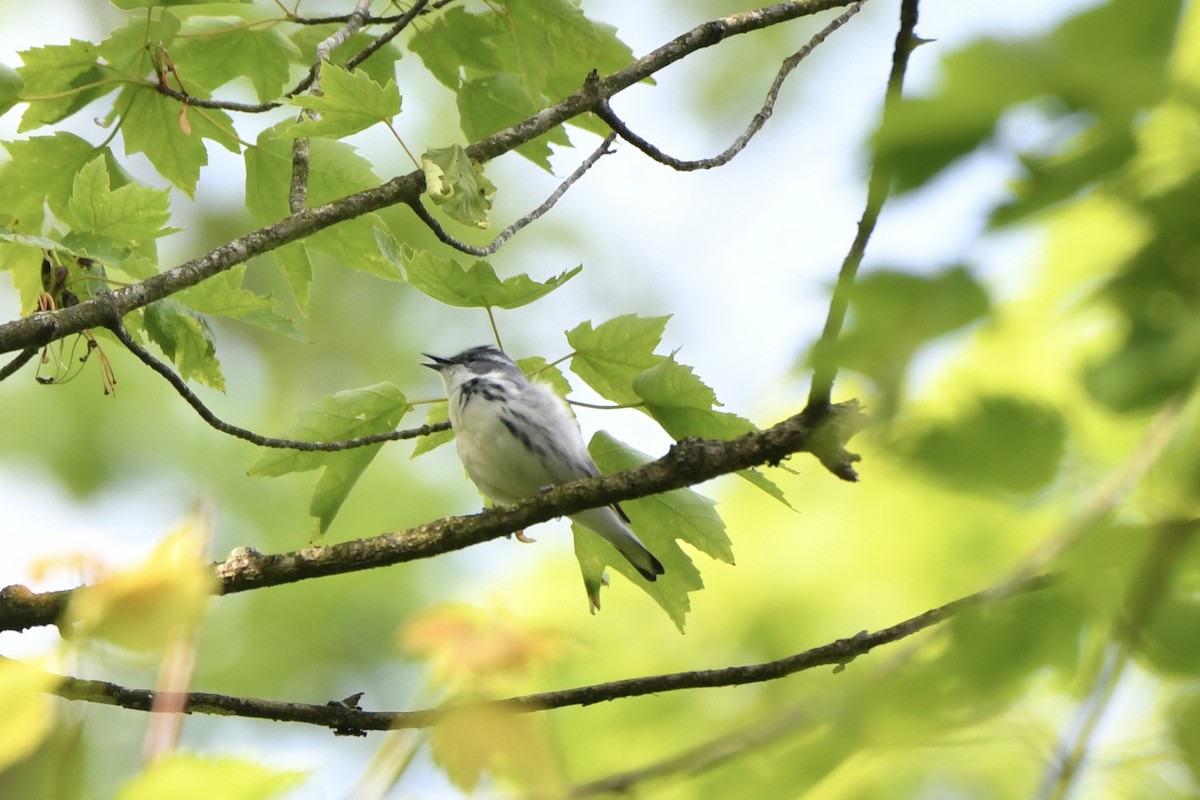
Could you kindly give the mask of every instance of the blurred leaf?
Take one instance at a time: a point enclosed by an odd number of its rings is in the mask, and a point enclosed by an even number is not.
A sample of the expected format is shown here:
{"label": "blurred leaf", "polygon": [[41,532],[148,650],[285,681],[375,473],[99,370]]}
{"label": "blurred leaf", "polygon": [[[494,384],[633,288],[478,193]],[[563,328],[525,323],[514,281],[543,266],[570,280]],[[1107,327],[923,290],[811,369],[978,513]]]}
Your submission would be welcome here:
{"label": "blurred leaf", "polygon": [[546,629],[539,629],[509,613],[497,609],[485,610],[462,603],[445,603],[430,608],[408,621],[400,636],[403,649],[410,655],[430,661],[435,683],[460,688],[466,686],[477,688],[491,677],[526,674],[539,664],[555,658],[567,643],[562,636]]}
{"label": "blurred leaf", "polygon": [[98,46],[99,54],[112,70],[123,74],[127,78],[143,78],[155,75],[155,59],[165,52],[173,51],[176,39],[181,27],[180,18],[174,13],[165,11],[155,14],[146,14],[125,17],[125,24],[114,29]]}
{"label": "blurred leaf", "polygon": [[194,380],[223,392],[226,384],[219,363],[215,355],[215,345],[211,330],[204,319],[175,300],[167,298],[153,303],[144,309],[144,326],[149,337],[178,368],[181,377],[185,380]]}
{"label": "blurred leaf", "polygon": [[[1144,577],[1135,590],[1149,596],[1152,609],[1149,619],[1142,622],[1140,629],[1135,632],[1138,657],[1144,665],[1160,674],[1194,679],[1200,672],[1200,549],[1195,538],[1200,531],[1200,523],[1193,521],[1181,530],[1173,531],[1172,535],[1181,539],[1184,549],[1173,556],[1165,567],[1169,572],[1169,576],[1156,576],[1148,580]],[[1156,538],[1166,535],[1160,528],[1143,534],[1155,538],[1153,547],[1165,546]]]}
{"label": "blurred leaf", "polygon": [[[85,783],[86,727],[82,721],[58,720],[31,755],[5,768],[0,765],[0,797],[25,798],[32,800],[83,800]],[[6,700],[0,703],[0,717],[4,717],[5,711],[18,707]],[[8,740],[7,729],[0,720],[0,739]],[[43,702],[52,702],[49,697],[43,697]]]}
{"label": "blurred leaf", "polygon": [[99,639],[133,651],[150,651],[164,648],[179,636],[197,628],[209,600],[217,589],[216,579],[207,561],[202,557],[207,548],[207,533],[197,518],[189,518],[180,528],[165,538],[143,563],[102,577],[72,593],[62,627],[73,638]]}
{"label": "blurred leaf", "polygon": [[489,215],[497,188],[484,176],[482,165],[470,160],[461,146],[453,145],[449,147],[428,150],[422,157],[422,166],[425,177],[427,193],[450,217],[462,223],[482,229],[488,228],[490,224]]}
{"label": "blurred leaf", "polygon": [[98,62],[98,47],[90,42],[73,39],[66,45],[52,45],[28,49],[19,53],[24,65],[17,70],[24,83],[24,98],[46,98],[29,100],[18,127],[18,132],[23,132],[58,121],[74,113],[95,99],[119,88],[121,84],[105,72]]}
{"label": "blurred leaf", "polygon": [[500,280],[487,261],[477,260],[466,270],[456,260],[435,256],[427,251],[402,247],[405,275],[409,283],[427,295],[447,305],[459,307],[498,308],[512,309],[528,304],[544,296],[576,275],[583,269],[579,266],[541,282],[534,281],[526,273]]}
{"label": "blurred leaf", "polygon": [[642,372],[660,362],[664,357],[653,353],[660,341],[669,316],[643,318],[630,314],[614,318],[593,329],[592,322],[584,322],[565,334],[573,352],[570,368],[600,395],[615,403],[625,405],[637,403],[641,400],[633,387],[633,382]]}
{"label": "blurred leaf", "polygon": [[[894,173],[897,188],[903,192],[923,185],[952,162],[977,148],[991,135],[1000,116],[1013,105],[1052,95],[1061,105],[1061,115],[1085,113],[1092,121],[1091,136],[1123,138],[1136,113],[1160,99],[1166,87],[1165,61],[1169,54],[1180,7],[1178,0],[1147,5],[1139,0],[1113,0],[1070,18],[1051,34],[1023,40],[984,40],[945,57],[943,84],[931,98],[906,99],[892,109],[874,138],[877,158]],[[1096,172],[1065,161],[1062,165],[1075,173],[1072,182],[1077,189],[1097,179]],[[1111,168],[1119,160],[1107,157],[1090,163]],[[1061,198],[1073,193],[1065,182],[1053,192]],[[1038,165],[1043,179],[1050,168],[1049,160]],[[1110,150],[1113,144],[1101,142],[1098,151]],[[1136,31],[1130,30],[1129,19],[1138,18]],[[1102,60],[1091,56],[1096,52],[1106,53]]]}
{"label": "blurred leaf", "polygon": [[[597,535],[574,524],[576,554],[580,564],[589,598],[595,601],[604,566],[612,566],[658,602],[682,633],[686,614],[690,609],[689,593],[703,588],[703,582],[692,560],[677,542],[683,541],[712,558],[729,564],[733,563],[732,545],[726,533],[724,523],[716,512],[714,502],[689,489],[680,489],[621,503],[632,522],[634,530],[647,547],[663,564],[666,571],[654,584],[638,578],[636,572],[616,550]],[[604,474],[637,467],[650,461],[650,457],[601,431],[590,440],[589,451]]]}
{"label": "blurred leaf", "polygon": [[[401,391],[389,382],[367,387],[342,391],[323,399],[301,414],[298,423],[284,434],[285,438],[307,441],[341,441],[393,430],[411,407]],[[382,443],[334,452],[311,452],[280,449],[265,451],[248,470],[251,475],[274,477],[290,473],[321,469],[309,513],[318,519],[320,534],[326,532],[344,501],[363,472],[378,453]]]}
{"label": "blurred leaf", "polygon": [[1066,426],[1061,414],[1052,407],[1038,405],[1016,396],[984,396],[979,398],[975,406],[955,419],[931,424],[911,436],[902,446],[913,462],[947,484],[971,491],[995,490],[1022,493],[1036,492],[1054,479],[1065,450]]}
{"label": "blurred leaf", "polygon": [[13,764],[31,755],[50,732],[55,718],[55,707],[46,693],[54,689],[61,679],[44,671],[38,665],[0,657],[0,773]]}
{"label": "blurred leaf", "polygon": [[321,94],[299,94],[286,99],[288,104],[319,112],[319,119],[308,118],[284,124],[278,131],[279,135],[299,137],[316,136],[339,138],[364,130],[380,122],[387,122],[401,112],[401,98],[394,79],[381,86],[364,71],[348,71],[327,62],[321,70]]}
{"label": "blurred leaf", "polygon": [[454,785],[464,791],[472,791],[486,775],[509,778],[526,788],[531,797],[562,797],[563,783],[552,743],[547,733],[543,715],[521,714],[501,707],[466,705],[452,710],[444,720],[431,731],[430,742],[433,758]]}
{"label": "blurred leaf", "polygon": [[916,352],[928,342],[976,321],[989,311],[989,301],[986,291],[963,266],[957,266],[928,277],[887,270],[873,271],[858,278],[850,293],[851,323],[839,338],[832,352],[838,364],[866,375],[874,381],[882,395],[880,408],[873,409],[873,416],[891,417],[899,404],[908,367]]}
{"label": "blurred leaf", "polygon": [[175,800],[205,800],[218,796],[224,800],[267,800],[299,785],[305,778],[304,773],[296,771],[278,772],[249,761],[228,757],[210,757],[177,752],[153,762],[140,774],[124,785],[116,796],[116,800],[158,800],[169,797]]}
{"label": "blurred leaf", "polygon": [[282,304],[269,296],[263,297],[241,287],[247,267],[243,264],[221,273],[176,294],[175,298],[182,304],[198,312],[229,317],[287,335],[298,340],[303,340],[292,320],[275,311]]}
{"label": "blurred leaf", "polygon": [[1170,710],[1169,717],[1172,738],[1192,776],[1193,781],[1200,781],[1200,694],[1194,688],[1177,698]]}

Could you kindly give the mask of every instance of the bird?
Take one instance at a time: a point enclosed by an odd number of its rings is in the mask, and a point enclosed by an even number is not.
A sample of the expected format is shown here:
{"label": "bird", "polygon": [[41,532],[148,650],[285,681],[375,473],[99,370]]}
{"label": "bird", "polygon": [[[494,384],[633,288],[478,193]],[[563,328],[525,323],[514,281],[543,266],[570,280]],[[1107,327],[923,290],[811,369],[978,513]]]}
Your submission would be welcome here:
{"label": "bird", "polygon": [[[585,445],[578,425],[565,402],[546,385],[529,381],[516,363],[496,346],[475,346],[448,358],[423,353],[431,361],[422,365],[439,372],[447,395],[449,420],[455,434],[457,453],[469,477],[483,495],[499,505],[510,505],[554,486],[601,474]],[[617,505],[584,510],[569,518],[609,542],[647,581],[653,582],[666,570],[629,527],[629,519]]]}

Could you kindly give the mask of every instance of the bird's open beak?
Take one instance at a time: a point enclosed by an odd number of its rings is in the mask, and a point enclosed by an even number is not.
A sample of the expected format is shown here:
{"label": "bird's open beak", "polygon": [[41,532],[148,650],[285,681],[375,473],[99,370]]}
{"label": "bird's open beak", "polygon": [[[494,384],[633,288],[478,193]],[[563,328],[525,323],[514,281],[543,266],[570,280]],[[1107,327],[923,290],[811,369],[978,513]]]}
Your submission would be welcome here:
{"label": "bird's open beak", "polygon": [[421,354],[432,360],[433,363],[423,363],[420,365],[439,371],[450,363],[449,359],[426,353]]}

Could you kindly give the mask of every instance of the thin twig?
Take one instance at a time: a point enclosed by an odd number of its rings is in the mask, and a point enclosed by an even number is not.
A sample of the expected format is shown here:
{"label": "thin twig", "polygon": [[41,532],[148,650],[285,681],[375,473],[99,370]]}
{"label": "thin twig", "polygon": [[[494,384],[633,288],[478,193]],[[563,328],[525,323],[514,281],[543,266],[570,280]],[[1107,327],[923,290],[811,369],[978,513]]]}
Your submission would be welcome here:
{"label": "thin twig", "polygon": [[461,252],[480,257],[485,257],[494,253],[516,233],[542,216],[553,207],[572,185],[576,182],[603,156],[615,152],[609,149],[616,136],[616,133],[610,133],[593,153],[579,165],[573,173],[559,185],[555,191],[539,206],[501,231],[489,245],[482,247],[475,247],[459,240],[449,234],[422,204],[419,196],[408,204],[415,214],[435,235],[440,241]]}
{"label": "thin twig", "polygon": [[[769,662],[715,669],[662,674],[496,700],[443,706],[415,711],[366,711],[338,703],[322,704],[294,703],[199,692],[186,693],[185,713],[228,715],[307,724],[350,731],[426,728],[438,724],[450,715],[479,707],[501,708],[516,713],[528,713],[690,689],[727,687],[771,681],[821,666],[841,667],[879,647],[906,638],[982,603],[1042,589],[1052,584],[1052,576],[1039,576],[998,595],[993,590],[968,595],[881,630],[859,634]],[[156,693],[151,690],[130,688],[108,682],[65,677],[51,692],[64,698],[146,711],[153,707]]]}
{"label": "thin twig", "polygon": [[428,0],[417,0],[408,12],[400,16],[389,29],[349,59],[345,65],[345,69],[351,70],[358,66],[387,44],[406,28],[423,10],[427,4]]}
{"label": "thin twig", "polygon": [[31,348],[23,350],[0,369],[0,381],[4,380],[16,372],[37,354],[38,348]]}
{"label": "thin twig", "polygon": [[122,324],[114,324],[110,328],[116,337],[141,361],[165,379],[196,412],[204,421],[217,430],[252,443],[262,447],[303,451],[336,452],[391,441],[410,439],[446,430],[450,427],[448,422],[435,423],[417,428],[385,432],[341,441],[319,442],[267,437],[225,422],[216,416],[172,369],[156,358],[134,340]]}
{"label": "thin twig", "polygon": [[595,113],[625,140],[651,158],[678,171],[689,171],[719,167],[727,163],[740,153],[763,127],[772,114],[779,93],[784,82],[791,72],[819,45],[830,35],[851,19],[862,7],[865,0],[859,0],[816,34],[798,51],[784,60],[768,92],[760,111],[755,114],[747,128],[725,151],[714,157],[694,160],[684,160],[668,155],[647,140],[632,131],[615,113],[606,100],[600,101]]}
{"label": "thin twig", "polygon": [[[820,409],[830,405],[833,385],[838,369],[834,349],[844,323],[852,287],[868,243],[890,189],[892,169],[876,159],[872,165],[869,178],[866,204],[853,242],[843,261],[831,299],[824,328],[813,350],[814,373],[807,404],[809,408]],[[892,65],[884,101],[883,118],[886,123],[892,109],[901,98],[904,79],[910,54],[919,42],[914,32],[918,21],[919,0],[903,0],[900,15],[900,24],[894,47]]]}

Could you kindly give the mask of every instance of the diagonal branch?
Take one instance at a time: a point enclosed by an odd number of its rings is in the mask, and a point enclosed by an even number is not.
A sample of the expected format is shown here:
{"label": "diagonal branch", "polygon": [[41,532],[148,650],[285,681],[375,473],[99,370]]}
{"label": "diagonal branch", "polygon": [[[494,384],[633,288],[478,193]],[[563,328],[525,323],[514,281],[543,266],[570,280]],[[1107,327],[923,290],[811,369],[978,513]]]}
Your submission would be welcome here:
{"label": "diagonal branch", "polygon": [[[823,331],[813,350],[814,372],[808,402],[809,407],[819,408],[831,402],[832,389],[838,368],[835,358],[834,349],[847,313],[850,293],[869,240],[873,232],[890,189],[892,170],[877,160],[872,163],[865,207],[855,238],[843,261],[831,299]],[[890,111],[901,98],[904,79],[910,54],[921,41],[914,33],[918,18],[919,0],[903,0],[900,15],[900,25],[893,52],[893,59],[884,102],[883,117],[886,122]]]}
{"label": "diagonal branch", "polygon": [[[456,704],[422,710],[385,712],[361,710],[345,703],[312,704],[294,703],[199,692],[186,693],[185,712],[265,719],[314,725],[346,732],[422,728],[437,725],[450,715],[469,709],[492,706],[520,714],[690,689],[727,687],[777,680],[795,673],[823,666],[839,668],[878,647],[910,637],[980,603],[1001,601],[1012,596],[1042,589],[1052,584],[1054,577],[1042,575],[1012,585],[968,595],[878,631],[861,633],[769,662],[712,669],[654,675],[491,701]],[[129,688],[108,682],[67,677],[52,691],[61,697],[149,712],[156,699],[155,691]]]}
{"label": "diagonal branch", "polygon": [[[113,313],[119,317],[261,255],[336,224],[400,203],[412,204],[425,187],[422,172],[414,171],[362,192],[292,214],[278,222],[239,237],[207,253],[140,282],[60,310],[38,313],[0,325],[0,353],[41,346],[68,335],[110,323]],[[489,161],[583,113],[596,110],[599,103],[636,84],[673,63],[735,35],[741,35],[834,8],[851,5],[855,0],[790,0],[775,5],[706,22],[621,69],[568,96],[515,125],[472,144],[466,150],[468,157],[479,162]]]}
{"label": "diagonal branch", "polygon": [[[771,427],[728,441],[689,439],[678,442],[663,457],[635,469],[569,483],[509,506],[491,508],[475,515],[446,517],[408,530],[329,545],[313,545],[297,551],[265,555],[246,547],[235,551],[225,561],[214,565],[219,594],[228,594],[432,557],[485,542],[560,516],[693,485],[721,475],[765,464],[776,465],[796,452],[811,452],[828,466],[838,459],[833,450],[840,450],[841,466],[834,472],[847,481],[857,478],[850,464],[858,458],[841,447],[867,423],[854,401],[832,407],[818,419],[802,412]],[[19,630],[34,626],[55,624],[70,595],[70,590],[37,594],[19,585],[0,590],[0,630]]]}

